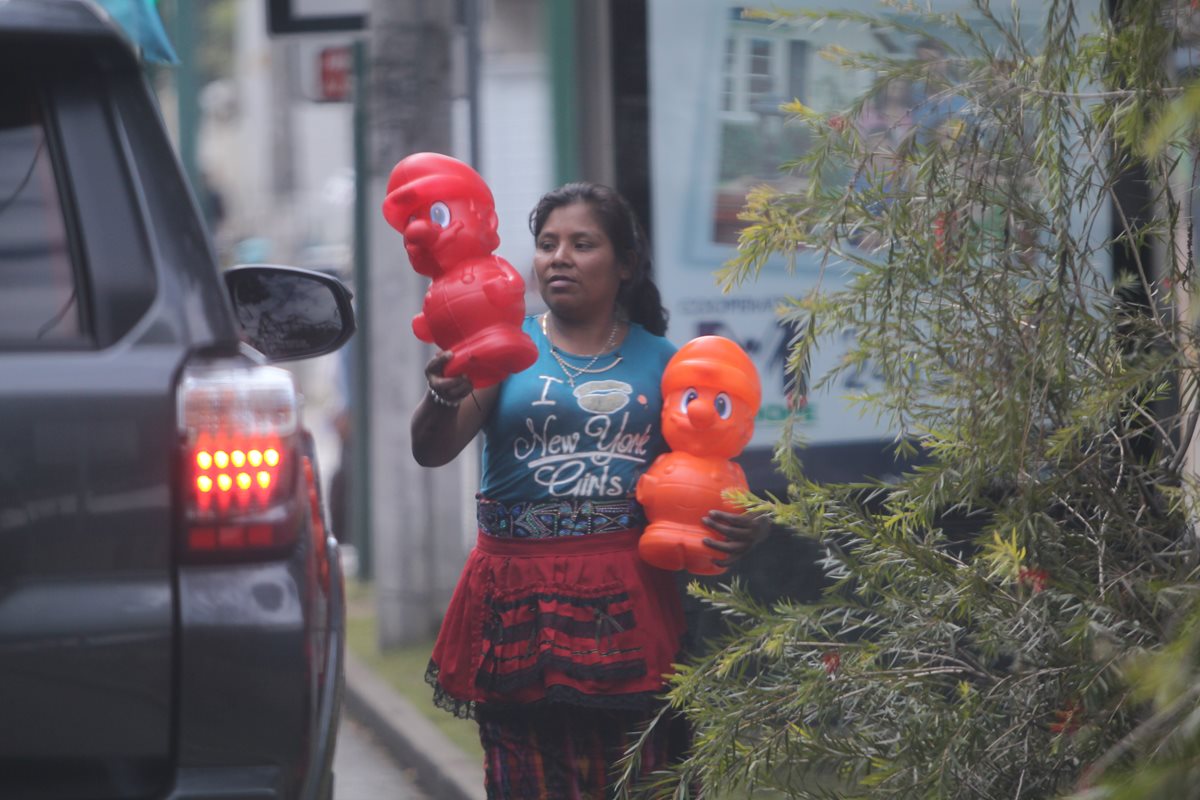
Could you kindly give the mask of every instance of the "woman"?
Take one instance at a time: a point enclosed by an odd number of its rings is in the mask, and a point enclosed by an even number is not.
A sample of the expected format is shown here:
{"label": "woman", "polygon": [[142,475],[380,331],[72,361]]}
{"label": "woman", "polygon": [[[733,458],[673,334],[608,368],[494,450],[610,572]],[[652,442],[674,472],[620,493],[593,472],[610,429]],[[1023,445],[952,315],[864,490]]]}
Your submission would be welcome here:
{"label": "woman", "polygon": [[[534,272],[547,312],[525,318],[524,329],[539,347],[535,365],[495,385],[476,391],[465,378],[442,375],[451,353],[438,353],[425,368],[429,387],[412,420],[413,453],[423,467],[449,463],[482,430],[484,434],[483,472],[478,507],[479,536],[448,609],[427,673],[440,706],[479,721],[489,798],[604,798],[613,766],[635,733],[656,711],[685,629],[673,576],[643,563],[635,547],[644,519],[634,497],[637,479],[666,447],[659,430],[661,373],[675,349],[664,337],[667,316],[652,278],[649,246],[629,205],[613,189],[577,182],[544,195],[530,216],[535,242]],[[704,523],[721,537],[707,542],[735,561],[767,532],[767,519],[713,510]],[[648,772],[679,753],[684,738],[665,728],[642,748],[642,771]]]}

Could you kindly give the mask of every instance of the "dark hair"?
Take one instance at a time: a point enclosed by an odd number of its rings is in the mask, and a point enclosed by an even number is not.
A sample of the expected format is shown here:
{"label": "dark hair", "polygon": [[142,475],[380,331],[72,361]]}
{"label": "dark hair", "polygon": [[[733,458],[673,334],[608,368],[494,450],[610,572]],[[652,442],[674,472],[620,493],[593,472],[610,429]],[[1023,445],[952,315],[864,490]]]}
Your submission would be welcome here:
{"label": "dark hair", "polygon": [[662,304],[660,292],[653,280],[651,249],[644,231],[631,206],[616,190],[604,185],[587,182],[572,182],[544,194],[531,213],[529,221],[530,229],[535,238],[539,235],[549,216],[556,209],[576,203],[585,203],[589,205],[612,244],[616,256],[628,262],[633,274],[632,278],[622,283],[616,300],[632,322],[636,322],[655,335],[666,335],[668,313]]}

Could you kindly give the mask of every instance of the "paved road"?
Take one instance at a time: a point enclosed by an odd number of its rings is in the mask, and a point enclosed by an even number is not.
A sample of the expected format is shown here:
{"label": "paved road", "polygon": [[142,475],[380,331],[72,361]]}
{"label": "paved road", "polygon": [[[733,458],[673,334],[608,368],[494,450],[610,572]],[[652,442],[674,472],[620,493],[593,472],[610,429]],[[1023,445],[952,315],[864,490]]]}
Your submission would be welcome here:
{"label": "paved road", "polygon": [[418,789],[409,775],[397,765],[372,737],[370,732],[351,718],[344,714],[341,721],[334,767],[336,774],[334,800],[429,800],[427,795]]}

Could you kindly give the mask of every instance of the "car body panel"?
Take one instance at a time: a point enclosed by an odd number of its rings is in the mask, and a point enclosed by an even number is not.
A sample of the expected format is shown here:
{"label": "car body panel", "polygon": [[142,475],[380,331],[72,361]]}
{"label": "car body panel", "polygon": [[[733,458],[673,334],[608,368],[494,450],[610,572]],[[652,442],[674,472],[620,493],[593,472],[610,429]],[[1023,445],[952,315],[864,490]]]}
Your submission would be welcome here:
{"label": "car body panel", "polygon": [[[0,343],[0,665],[0,797],[49,798],[317,798],[328,787],[341,698],[344,598],[336,546],[302,471],[295,471],[298,545],[246,562],[193,563],[182,553],[182,449],[176,414],[176,393],[182,371],[199,360],[254,365],[266,361],[246,348],[199,213],[134,54],[112,25],[89,4],[64,0],[0,1],[0,69],[12,84],[36,86],[45,137],[33,162],[54,166],[36,177],[61,199],[63,238],[55,263],[65,260],[76,287],[69,310],[79,318],[80,334]],[[18,199],[1,209],[17,231],[37,231],[45,220]],[[10,249],[27,243],[0,241],[0,263],[27,264]],[[310,436],[302,444],[315,462]]]}
{"label": "car body panel", "polygon": [[[173,555],[176,519],[172,496],[175,446],[174,389],[178,371],[196,343],[184,339],[167,302],[155,302],[160,288],[132,181],[104,99],[114,77],[74,64],[62,65],[43,76],[44,155],[53,164],[87,335],[55,346],[0,349],[0,533],[6,556],[0,563],[0,709],[0,776],[17,775],[30,796],[88,796],[109,786],[140,794],[166,780],[172,758],[175,606]],[[95,193],[101,185],[107,194],[103,204]]]}

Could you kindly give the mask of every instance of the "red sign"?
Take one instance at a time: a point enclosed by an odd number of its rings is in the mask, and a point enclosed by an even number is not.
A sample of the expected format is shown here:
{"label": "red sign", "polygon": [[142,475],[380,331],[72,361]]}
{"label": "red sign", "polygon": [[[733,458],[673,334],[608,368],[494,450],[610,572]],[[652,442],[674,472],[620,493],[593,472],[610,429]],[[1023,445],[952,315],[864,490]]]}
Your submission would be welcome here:
{"label": "red sign", "polygon": [[322,49],[319,53],[319,100],[332,102],[345,101],[350,98],[352,67],[352,54],[349,46],[335,46]]}

